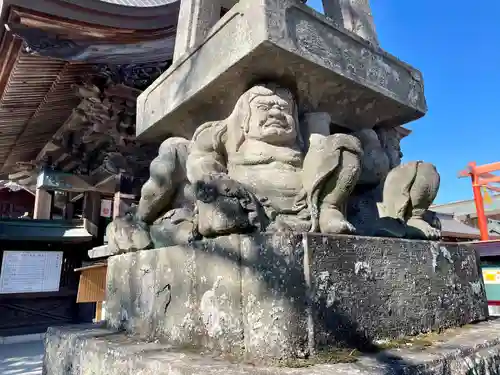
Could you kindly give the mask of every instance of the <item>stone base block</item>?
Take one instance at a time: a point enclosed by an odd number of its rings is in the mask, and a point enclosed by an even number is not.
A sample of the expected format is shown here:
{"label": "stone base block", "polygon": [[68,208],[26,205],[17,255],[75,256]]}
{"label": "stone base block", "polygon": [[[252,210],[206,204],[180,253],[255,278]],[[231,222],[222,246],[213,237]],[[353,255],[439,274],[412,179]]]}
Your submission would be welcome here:
{"label": "stone base block", "polygon": [[298,0],[240,0],[213,28],[203,43],[175,62],[173,66],[140,95],[137,104],[137,135],[143,139],[157,139],[168,134],[190,138],[196,128],[204,122],[220,120],[229,115],[240,95],[256,80],[269,79],[296,86],[301,112],[322,111],[331,114],[333,123],[353,129],[370,128],[376,125],[398,126],[421,117],[427,110],[424,95],[421,73],[352,33],[337,27],[332,20],[318,13]]}
{"label": "stone base block", "polygon": [[[240,362],[235,358],[227,359],[190,350],[178,351],[158,342],[144,342],[113,331],[98,327],[51,328],[47,333],[45,341],[44,375],[75,375],[88,374],[111,375],[193,375],[197,374],[216,375],[271,375],[387,375],[391,374],[420,375],[460,375],[479,374],[500,375],[500,321],[490,321],[453,330],[430,337],[425,345],[408,343],[400,348],[384,351],[370,355],[363,355],[353,352],[344,357],[336,357],[333,350],[323,360],[319,359],[315,362],[311,360],[269,363],[265,364]],[[337,358],[336,364],[327,358]]]}
{"label": "stone base block", "polygon": [[374,340],[411,335],[458,326],[486,319],[488,313],[484,288],[474,249],[466,244],[457,244],[348,236],[331,236],[307,233],[303,234],[263,234],[250,236],[236,235],[200,242],[190,246],[179,246],[114,256],[108,259],[107,302],[107,315],[110,328],[122,328],[142,338],[160,338],[178,347],[193,346],[228,353],[242,353],[249,358],[290,358],[304,356],[318,348],[333,346],[368,348]]}

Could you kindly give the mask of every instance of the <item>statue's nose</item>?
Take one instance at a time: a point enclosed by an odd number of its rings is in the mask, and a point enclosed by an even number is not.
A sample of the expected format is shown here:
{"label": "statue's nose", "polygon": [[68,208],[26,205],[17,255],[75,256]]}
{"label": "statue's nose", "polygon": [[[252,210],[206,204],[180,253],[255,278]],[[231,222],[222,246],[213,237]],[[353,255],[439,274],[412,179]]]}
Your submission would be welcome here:
{"label": "statue's nose", "polygon": [[273,117],[283,117],[282,108],[279,106],[273,106],[269,111],[269,115]]}

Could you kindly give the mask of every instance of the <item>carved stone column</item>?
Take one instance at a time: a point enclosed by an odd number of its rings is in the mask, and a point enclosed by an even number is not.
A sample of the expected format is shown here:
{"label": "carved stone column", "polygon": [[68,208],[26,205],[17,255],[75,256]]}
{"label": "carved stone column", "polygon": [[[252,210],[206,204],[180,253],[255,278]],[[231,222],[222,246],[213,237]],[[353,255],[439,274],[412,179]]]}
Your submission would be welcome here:
{"label": "carved stone column", "polygon": [[353,32],[374,45],[379,47],[379,43],[371,10],[369,3],[369,0],[322,0],[325,14],[330,18],[334,20],[338,25],[343,27],[348,30]]}
{"label": "carved stone column", "polygon": [[174,62],[191,48],[204,39],[210,30],[220,18],[221,10],[221,0],[181,0],[175,45],[174,56]]}

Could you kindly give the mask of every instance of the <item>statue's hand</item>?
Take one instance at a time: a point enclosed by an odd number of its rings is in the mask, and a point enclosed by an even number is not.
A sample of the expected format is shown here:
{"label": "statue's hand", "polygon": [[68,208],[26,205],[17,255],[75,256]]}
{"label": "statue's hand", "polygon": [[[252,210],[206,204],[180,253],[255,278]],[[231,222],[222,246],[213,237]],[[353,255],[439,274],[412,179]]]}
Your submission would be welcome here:
{"label": "statue's hand", "polygon": [[217,178],[209,179],[211,180],[200,181],[195,184],[195,189],[196,199],[205,203],[214,203],[218,198],[223,196],[226,197],[249,200],[251,197],[251,193],[240,183],[227,177],[218,176]]}
{"label": "statue's hand", "polygon": [[135,219],[135,218],[131,213],[127,213],[125,216],[117,218],[107,226],[106,231],[109,245],[114,253],[125,252],[130,252],[148,249],[153,246],[149,233],[149,229],[146,223]]}
{"label": "statue's hand", "polygon": [[262,207],[261,203],[249,189],[237,181],[228,178],[218,177],[220,178],[200,181],[195,184],[195,193],[197,201],[198,217],[198,232],[205,237],[210,237],[234,233],[242,233],[257,230],[263,230],[267,224],[267,218]]}

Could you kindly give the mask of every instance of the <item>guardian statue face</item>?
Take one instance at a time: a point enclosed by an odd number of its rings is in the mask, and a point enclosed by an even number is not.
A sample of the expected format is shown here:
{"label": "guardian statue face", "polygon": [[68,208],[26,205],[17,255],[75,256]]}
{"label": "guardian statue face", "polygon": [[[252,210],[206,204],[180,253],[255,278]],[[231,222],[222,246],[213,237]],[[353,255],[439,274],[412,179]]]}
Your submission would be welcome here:
{"label": "guardian statue face", "polygon": [[400,165],[402,160],[403,155],[400,144],[400,137],[395,129],[390,128],[388,129],[377,129],[377,133],[384,149],[389,159],[391,169],[396,167]]}
{"label": "guardian statue face", "polygon": [[249,115],[246,133],[247,138],[258,140],[275,145],[292,145],[296,143],[297,139],[297,125],[295,117],[296,109],[296,104],[293,95],[289,90],[281,88],[272,89],[260,86],[257,86],[249,90]]}

